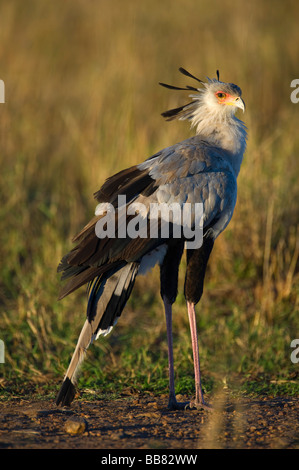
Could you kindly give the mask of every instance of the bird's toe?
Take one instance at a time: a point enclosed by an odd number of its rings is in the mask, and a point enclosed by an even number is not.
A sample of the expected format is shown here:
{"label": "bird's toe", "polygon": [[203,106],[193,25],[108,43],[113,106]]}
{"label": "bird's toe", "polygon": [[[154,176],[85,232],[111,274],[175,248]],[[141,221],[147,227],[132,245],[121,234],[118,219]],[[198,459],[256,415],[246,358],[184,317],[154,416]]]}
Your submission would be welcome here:
{"label": "bird's toe", "polygon": [[194,409],[199,410],[203,409],[205,410],[212,411],[212,406],[208,404],[204,401],[203,402],[194,400],[187,403],[185,409]]}

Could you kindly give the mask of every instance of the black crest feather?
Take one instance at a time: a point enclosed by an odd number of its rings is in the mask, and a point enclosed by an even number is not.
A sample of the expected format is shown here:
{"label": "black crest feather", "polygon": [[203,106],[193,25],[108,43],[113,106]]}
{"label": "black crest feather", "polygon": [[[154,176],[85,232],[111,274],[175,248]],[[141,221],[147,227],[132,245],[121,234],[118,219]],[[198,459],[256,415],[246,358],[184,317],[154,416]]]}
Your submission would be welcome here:
{"label": "black crest feather", "polygon": [[180,67],[179,70],[181,73],[191,78],[192,78],[201,83],[203,83],[202,80],[199,79],[193,75],[185,69],[182,67]]}
{"label": "black crest feather", "polygon": [[[162,116],[168,120],[172,120],[179,117],[184,118],[191,118],[191,109],[195,102],[191,102],[177,108],[171,109],[162,113]],[[187,85],[186,87],[179,87],[160,82],[158,83],[165,88],[176,90],[193,91],[198,92],[199,88]],[[184,75],[194,79],[200,83],[204,83],[202,81],[180,66],[179,71]]]}
{"label": "black crest feather", "polygon": [[161,82],[159,82],[159,86],[160,85],[164,87],[169,89],[189,91],[191,90],[194,91],[198,91],[198,89],[194,87],[188,85],[185,87],[179,87],[171,85],[166,84]]}
{"label": "black crest feather", "polygon": [[184,109],[194,103],[192,102],[191,102],[187,104],[177,108],[171,109],[160,114],[164,117],[169,119],[166,120],[171,120],[178,116]]}

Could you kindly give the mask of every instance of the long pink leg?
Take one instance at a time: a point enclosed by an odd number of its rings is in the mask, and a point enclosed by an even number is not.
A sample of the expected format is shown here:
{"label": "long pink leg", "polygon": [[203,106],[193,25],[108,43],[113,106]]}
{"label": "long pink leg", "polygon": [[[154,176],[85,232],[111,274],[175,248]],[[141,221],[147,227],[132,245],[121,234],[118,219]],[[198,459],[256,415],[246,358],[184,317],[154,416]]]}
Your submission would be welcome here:
{"label": "long pink leg", "polygon": [[169,399],[168,408],[173,410],[178,409],[182,409],[196,407],[210,407],[204,401],[201,383],[200,368],[198,344],[196,320],[194,304],[190,302],[187,302],[188,313],[190,325],[192,346],[194,363],[195,379],[195,386],[196,394],[194,402],[186,403],[177,403],[175,392],[174,373],[173,344],[172,333],[172,305],[163,298],[166,320],[167,332],[168,354],[169,376]]}
{"label": "long pink leg", "polygon": [[198,339],[196,320],[195,308],[194,304],[188,301],[187,304],[188,313],[190,326],[191,336],[193,355],[194,364],[195,382],[195,391],[196,389],[195,401],[194,403],[190,403],[190,407],[195,406],[202,405],[207,406],[204,400],[203,395],[201,383],[200,364],[199,358]]}
{"label": "long pink leg", "polygon": [[168,355],[169,377],[169,398],[168,409],[176,409],[178,405],[176,399],[175,393],[174,374],[174,367],[173,350],[172,327],[172,305],[163,299],[166,318],[167,335],[168,351]]}

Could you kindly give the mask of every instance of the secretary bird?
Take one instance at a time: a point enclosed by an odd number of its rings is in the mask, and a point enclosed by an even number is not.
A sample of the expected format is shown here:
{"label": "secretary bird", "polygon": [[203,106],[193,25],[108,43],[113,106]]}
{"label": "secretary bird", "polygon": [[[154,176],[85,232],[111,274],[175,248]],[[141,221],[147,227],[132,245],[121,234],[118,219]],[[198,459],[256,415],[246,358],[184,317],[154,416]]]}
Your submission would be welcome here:
{"label": "secretary bird", "polygon": [[[114,237],[107,236],[107,223],[101,225],[103,233],[96,233],[97,225],[109,212],[108,205],[115,209],[113,216],[116,222],[120,215],[119,195],[126,197],[125,216],[123,223],[127,228],[132,218],[130,210],[137,203],[142,203],[147,211],[143,216],[148,228],[150,220],[149,209],[151,203],[164,204],[178,203],[182,210],[184,203],[203,203],[203,243],[199,248],[186,248],[187,265],[184,288],[190,327],[194,364],[195,386],[195,400],[186,406],[198,408],[208,406],[204,400],[201,383],[195,308],[201,297],[207,264],[216,238],[225,229],[232,217],[237,197],[237,179],[246,146],[246,128],[243,122],[235,117],[235,112],[239,108],[245,111],[245,104],[241,97],[242,91],[236,84],[220,82],[218,70],[217,77],[204,82],[180,67],[180,72],[200,83],[199,88],[191,86],[180,87],[159,83],[166,88],[195,92],[189,95],[192,101],[183,106],[161,113],[168,120],[190,120],[192,128],[196,128],[196,135],[158,152],[140,164],[121,171],[108,179],[94,196],[98,203],[95,216],[72,241],[78,243],[60,262],[57,272],[62,272],[62,280],[68,279],[60,294],[60,299],[87,283],[88,294],[87,317],[61,387],[56,399],[56,404],[69,406],[76,395],[76,380],[78,369],[88,347],[101,335],[108,335],[120,316],[130,295],[137,275],[144,274],[156,264],[160,265],[160,290],[166,316],[169,374],[169,409],[179,409],[187,405],[177,402],[175,392],[172,332],[172,307],[177,295],[179,266],[186,242],[186,236],[174,237],[171,230],[169,237],[162,236],[161,230],[158,237],[151,237],[149,231],[142,237],[120,236],[120,226]],[[193,209],[191,223],[194,230],[195,221]],[[162,221],[159,215],[156,222],[160,227]]]}

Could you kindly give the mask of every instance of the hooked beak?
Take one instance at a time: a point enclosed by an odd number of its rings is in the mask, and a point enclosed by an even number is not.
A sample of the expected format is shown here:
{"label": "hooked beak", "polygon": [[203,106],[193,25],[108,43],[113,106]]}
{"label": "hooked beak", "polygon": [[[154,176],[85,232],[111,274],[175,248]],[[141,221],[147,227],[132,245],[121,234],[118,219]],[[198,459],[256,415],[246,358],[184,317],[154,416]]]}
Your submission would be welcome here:
{"label": "hooked beak", "polygon": [[237,97],[234,101],[233,105],[243,110],[244,113],[245,111],[245,103],[241,97]]}
{"label": "hooked beak", "polygon": [[237,97],[235,98],[230,96],[225,102],[226,105],[229,105],[242,109],[244,113],[245,111],[245,103],[241,97]]}

